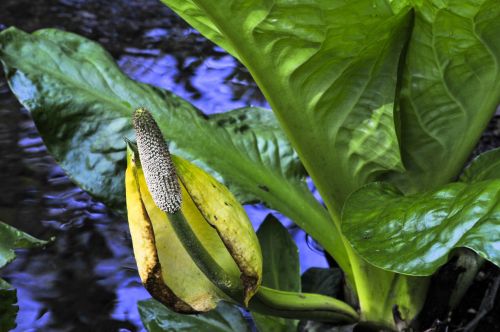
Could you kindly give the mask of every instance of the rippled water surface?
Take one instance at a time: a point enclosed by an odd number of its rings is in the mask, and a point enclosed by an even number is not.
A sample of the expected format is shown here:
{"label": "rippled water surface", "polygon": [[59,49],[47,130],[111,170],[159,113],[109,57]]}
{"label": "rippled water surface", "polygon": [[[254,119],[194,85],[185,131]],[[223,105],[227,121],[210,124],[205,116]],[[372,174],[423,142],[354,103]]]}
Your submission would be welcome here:
{"label": "rippled water surface", "polygon": [[[142,329],[135,302],[150,297],[140,284],[131,250],[131,243],[126,220],[109,211],[72,183],[48,153],[27,111],[21,107],[11,93],[2,74],[0,83],[0,219],[44,240],[55,236],[55,243],[42,250],[20,251],[16,260],[2,271],[2,275],[18,289],[20,310],[16,331],[138,331]],[[206,113],[220,112],[248,105],[268,106],[246,71],[232,58],[188,27],[159,2],[152,0],[139,1],[69,0],[50,1],[0,0],[0,30],[13,25],[27,31],[48,27],[55,27],[78,33],[100,42],[109,50],[124,71],[135,79],[171,90],[192,102]],[[302,269],[312,266],[326,266],[326,262],[319,250],[308,244],[304,233],[282,218],[299,244]],[[256,228],[268,212],[261,206],[246,206]]]}

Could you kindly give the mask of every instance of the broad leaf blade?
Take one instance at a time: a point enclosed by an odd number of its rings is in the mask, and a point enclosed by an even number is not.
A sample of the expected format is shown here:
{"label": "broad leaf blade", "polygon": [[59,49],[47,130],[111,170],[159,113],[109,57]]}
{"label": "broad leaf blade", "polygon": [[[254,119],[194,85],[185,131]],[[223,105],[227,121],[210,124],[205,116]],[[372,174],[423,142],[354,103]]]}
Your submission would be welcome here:
{"label": "broad leaf blade", "polygon": [[[62,31],[47,29],[28,34],[11,27],[0,34],[0,56],[11,88],[23,105],[29,109],[47,147],[70,177],[81,187],[110,206],[122,210],[124,206],[124,194],[125,144],[122,137],[132,138],[131,115],[137,106],[147,107],[154,116],[166,138],[171,144],[171,151],[190,160],[196,159],[197,163],[223,179],[225,184],[236,193],[244,193],[241,198],[253,201],[261,201],[287,215],[325,247],[335,252],[342,252],[341,240],[332,240],[324,230],[333,228],[326,212],[309,192],[303,180],[304,174],[300,172],[295,154],[272,116],[262,109],[250,108],[222,116],[215,116],[213,122],[184,100],[168,92],[132,81],[121,72],[106,51],[96,43],[82,37]],[[224,128],[219,121],[234,118],[238,119],[239,127]],[[262,118],[267,121],[261,132],[257,125]],[[310,219],[314,219],[316,223],[306,223]],[[278,162],[283,155],[288,157]]]}
{"label": "broad leaf blade", "polygon": [[13,260],[15,257],[14,249],[23,249],[37,247],[47,244],[47,241],[39,240],[7,224],[0,222],[0,268],[1,268]]}
{"label": "broad leaf blade", "polygon": [[468,247],[500,267],[500,180],[490,180],[471,184],[453,183],[434,191],[404,196],[393,186],[381,183],[370,184],[352,194],[346,202],[343,213],[343,232],[356,251],[369,262],[381,268],[399,273],[418,276],[430,275],[446,262],[452,250],[459,247]]}
{"label": "broad leaf blade", "polygon": [[[251,161],[252,165],[261,165],[274,170],[279,170],[282,177],[297,182],[300,187],[300,180],[303,179],[306,172],[296,153],[292,148],[278,124],[272,112],[259,108],[242,108],[227,112],[211,115],[209,118],[209,122],[212,126],[225,129],[223,130],[228,133],[228,139],[234,144],[236,148],[245,153]],[[245,202],[250,202],[255,201],[258,195],[252,194],[255,184],[249,183],[245,183],[245,175],[243,172],[239,174],[234,171],[233,177],[239,180],[231,181],[240,184],[229,187],[233,193]],[[270,188],[266,189],[265,184],[261,184],[258,189],[262,192],[267,192]]]}
{"label": "broad leaf blade", "polygon": [[476,157],[464,171],[460,179],[463,182],[477,182],[487,180],[500,179],[500,148],[499,148],[483,153]]}
{"label": "broad leaf blade", "polygon": [[[297,292],[301,291],[299,258],[298,253],[298,249],[287,229],[271,214],[269,214],[259,229],[257,233],[262,250],[264,254],[263,277],[262,284],[267,287],[279,290]],[[253,312],[252,315],[260,332],[274,332],[297,331],[298,321],[289,319],[275,317]]]}
{"label": "broad leaf blade", "polygon": [[399,109],[401,124],[401,144],[404,163],[409,172],[398,178],[398,185],[407,193],[439,187],[457,177],[500,102],[500,33],[500,7],[497,0],[486,0],[448,1],[433,0],[415,2],[415,24],[407,53],[406,66],[404,71]]}
{"label": "broad leaf blade", "polygon": [[176,313],[170,310],[155,300],[152,299],[138,302],[139,311],[143,324],[149,332],[172,332],[183,331],[188,332],[192,331],[209,332],[231,332],[236,331],[249,332],[250,330],[245,320],[237,308],[221,301],[215,310],[203,314],[193,315],[185,315]]}
{"label": "broad leaf blade", "polygon": [[[350,192],[388,170],[402,170],[393,116],[393,109],[399,60],[407,35],[410,15],[406,12],[395,15],[387,1],[332,1],[328,0],[300,1],[275,0],[263,2],[249,0],[241,1],[236,5],[230,0],[215,1],[201,0],[191,2],[196,5],[196,16],[200,16],[200,12],[215,25],[253,76],[273,108],[309,172],[328,204],[339,206]],[[175,8],[178,0],[162,0],[166,4]],[[189,21],[191,13],[179,13]]]}

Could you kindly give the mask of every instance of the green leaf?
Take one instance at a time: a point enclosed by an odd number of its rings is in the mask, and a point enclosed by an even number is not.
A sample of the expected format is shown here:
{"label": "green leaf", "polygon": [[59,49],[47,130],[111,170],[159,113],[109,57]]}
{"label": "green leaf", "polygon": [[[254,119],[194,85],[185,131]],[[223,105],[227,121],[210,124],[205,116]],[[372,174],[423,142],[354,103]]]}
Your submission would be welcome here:
{"label": "green leaf", "polygon": [[[298,255],[298,249],[287,229],[271,214],[269,214],[259,229],[257,233],[262,251],[264,253],[263,270],[263,278],[262,285],[279,290],[286,291],[301,292],[299,256]],[[295,320],[275,317],[253,312],[252,315],[260,332],[274,332],[297,331],[298,320]]]}
{"label": "green leaf", "polygon": [[352,194],[345,203],[343,214],[343,232],[357,252],[370,263],[384,269],[404,274],[418,276],[430,275],[445,263],[454,248],[468,247],[500,267],[500,180],[490,180],[471,184],[459,183],[452,183],[433,191],[405,196],[393,186],[382,183],[370,184]]}
{"label": "green leaf", "polygon": [[[188,23],[200,17],[210,21],[224,39],[222,46],[230,45],[229,51],[237,56],[250,71],[266,97],[328,204],[340,207],[344,198],[353,190],[388,170],[402,170],[393,116],[393,111],[399,58],[407,37],[410,17],[407,11],[395,16],[389,4],[382,0],[347,1],[318,0],[314,1],[288,0],[274,0],[262,2],[250,0],[240,1],[236,7],[233,1],[191,0],[189,6],[192,11],[177,11]],[[168,5],[177,10],[179,0],[162,0]]]}
{"label": "green leaf", "polygon": [[39,240],[7,224],[0,222],[0,268],[1,268],[10,262],[15,258],[15,254],[13,249],[23,249],[37,247],[47,244],[46,241]]}
{"label": "green leaf", "polygon": [[6,332],[16,327],[15,319],[18,311],[16,291],[12,286],[2,279],[0,277],[0,332]]}
{"label": "green leaf", "polygon": [[298,249],[288,230],[270,213],[265,219],[257,232],[258,237],[262,252],[265,253],[263,265],[263,279],[262,284],[267,287],[285,291],[301,292],[300,266],[299,263]]}
{"label": "green leaf", "polygon": [[[14,249],[23,249],[37,247],[44,245],[48,242],[39,240],[7,224],[0,222],[0,268],[3,267],[15,258],[15,254]],[[12,286],[2,279],[0,277],[0,332],[8,331],[16,326],[15,321],[18,309],[16,291]]]}
{"label": "green leaf", "polygon": [[[285,179],[297,187],[296,190],[306,190],[302,182],[306,173],[302,164],[278,124],[272,112],[261,108],[242,108],[227,112],[212,115],[208,118],[210,126],[218,128],[226,133],[227,141],[233,144],[240,154],[246,156],[247,162],[259,168],[272,172],[278,173],[280,178]],[[264,182],[255,188],[255,183],[245,181],[247,176],[244,172],[236,172],[232,171],[229,185],[232,192],[244,202],[255,202],[259,196],[269,193],[271,189],[267,187]],[[225,171],[220,171],[224,177]],[[224,147],[224,152],[229,148]],[[237,183],[231,186],[232,182]],[[222,167],[227,168],[227,164]]]}
{"label": "green leaf", "polygon": [[466,182],[470,183],[474,182],[478,182],[486,180],[500,179],[500,147],[483,153],[476,157],[464,171],[460,179],[462,182]]}
{"label": "green leaf", "polygon": [[304,272],[301,278],[303,292],[312,293],[316,293],[332,297],[338,298],[342,290],[342,283],[343,277],[341,269],[335,268],[326,269],[320,268],[311,268]]}
{"label": "green leaf", "polygon": [[219,332],[250,331],[248,325],[238,309],[236,307],[221,301],[216,309],[206,313],[194,315],[185,315],[176,313],[170,310],[155,300],[150,299],[138,302],[139,311],[143,324],[149,332],[161,332],[165,331],[174,332],[189,331],[210,332]]}
{"label": "green leaf", "polygon": [[[271,112],[257,108],[245,108],[214,116],[209,119],[187,102],[168,92],[130,80],[120,71],[111,58],[99,45],[87,39],[70,33],[49,29],[40,30],[31,35],[12,28],[1,33],[1,56],[11,88],[21,102],[31,111],[38,128],[51,152],[74,180],[81,186],[110,205],[122,206],[124,201],[123,190],[123,180],[125,153],[124,137],[132,137],[131,115],[137,105],[144,105],[154,114],[167,140],[171,141],[173,152],[198,160],[206,168],[223,173],[230,185],[236,185],[246,196],[246,200],[260,200],[252,192],[262,192],[264,187],[270,188],[265,181],[247,181],[243,183],[241,179],[252,175],[245,172],[260,173],[276,182],[286,182],[288,176],[298,192],[306,193],[302,180],[305,174],[295,153],[280,130]],[[34,53],[39,54],[35,62],[29,55]],[[235,162],[231,170],[228,166],[231,160]],[[233,177],[238,180],[232,181],[227,179]]]}
{"label": "green leaf", "polygon": [[[81,187],[113,208],[124,209],[125,137],[132,138],[131,115],[136,107],[143,106],[150,110],[171,146],[171,151],[190,160],[196,160],[199,165],[221,178],[230,189],[246,200],[261,201],[288,216],[326,248],[342,253],[343,249],[340,239],[332,239],[324,229],[333,229],[327,213],[308,191],[304,181],[304,174],[294,152],[270,112],[256,108],[248,108],[208,118],[184,100],[166,91],[132,81],[120,71],[108,53],[96,43],[82,37],[62,31],[47,29],[28,34],[14,28],[10,28],[0,33],[0,56],[11,88],[22,104],[29,109],[49,151],[73,180]],[[314,218],[315,224],[307,223]]]}
{"label": "green leaf", "polygon": [[416,12],[415,23],[407,54],[403,76],[399,107],[400,119],[401,146],[404,163],[409,172],[399,176],[396,182],[404,192],[414,192],[436,188],[455,179],[458,175],[500,102],[500,33],[500,7],[497,0],[454,0],[448,1],[430,0],[428,1],[415,1]]}

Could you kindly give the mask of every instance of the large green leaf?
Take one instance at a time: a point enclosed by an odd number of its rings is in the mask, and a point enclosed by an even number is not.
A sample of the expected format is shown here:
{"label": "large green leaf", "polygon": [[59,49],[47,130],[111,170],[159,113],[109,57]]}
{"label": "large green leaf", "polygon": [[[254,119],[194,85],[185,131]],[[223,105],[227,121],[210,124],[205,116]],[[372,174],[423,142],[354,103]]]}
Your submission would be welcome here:
{"label": "large green leaf", "polygon": [[434,191],[405,196],[394,187],[383,183],[370,184],[351,195],[346,202],[343,213],[343,232],[358,253],[371,263],[381,268],[404,274],[419,276],[430,275],[446,262],[453,248],[468,247],[495,264],[500,266],[500,179],[469,184],[455,183],[446,185]]}
{"label": "large green leaf", "polygon": [[30,35],[11,27],[0,34],[0,56],[11,88],[23,105],[29,109],[47,147],[71,178],[81,187],[112,207],[124,208],[123,176],[125,168],[125,144],[122,137],[132,137],[131,116],[135,107],[144,106],[151,111],[171,146],[172,152],[191,160],[222,177],[231,190],[238,194],[245,193],[240,198],[263,201],[288,216],[326,248],[342,255],[343,248],[339,240],[332,239],[325,230],[334,228],[326,212],[308,191],[303,180],[304,172],[293,151],[270,112],[255,108],[244,109],[208,118],[184,100],[166,91],[132,81],[121,72],[107,52],[96,43],[71,33],[50,29],[40,30]]}
{"label": "large green leaf", "polygon": [[500,101],[500,7],[497,0],[430,0],[428,1],[414,1],[416,10],[415,24],[408,50],[403,77],[400,103],[401,137],[401,144],[404,163],[409,172],[398,179],[400,186],[406,193],[436,188],[457,177]]}
{"label": "large green leaf", "polygon": [[476,157],[464,171],[460,179],[461,181],[466,182],[477,182],[487,180],[496,179],[500,179],[500,148],[499,148],[483,153]]}
{"label": "large green leaf", "polygon": [[[190,23],[202,16],[216,26],[219,34],[224,41],[221,46],[230,45],[230,51],[235,53],[249,70],[264,93],[328,205],[339,208],[344,198],[353,190],[386,170],[403,170],[394,124],[393,113],[399,58],[408,34],[410,15],[406,11],[395,16],[387,1],[303,0],[239,1],[237,6],[233,1],[190,0],[188,5],[192,10],[186,11],[180,10],[180,0],[162,0]],[[210,38],[212,33],[200,30]]]}
{"label": "large green leaf", "polygon": [[[3,267],[15,258],[15,254],[14,249],[23,249],[41,246],[47,243],[46,241],[39,240],[0,221],[0,268]],[[7,282],[0,278],[0,332],[7,331],[15,327],[15,320],[18,310],[16,292]]]}
{"label": "large green leaf", "polygon": [[250,330],[240,311],[234,306],[221,301],[216,309],[206,313],[194,315],[188,315],[180,314],[170,310],[155,300],[151,299],[138,302],[139,311],[143,324],[149,332],[179,332],[184,331],[188,332],[192,331],[207,332],[232,332],[236,331],[249,332]]}
{"label": "large green leaf", "polygon": [[[80,36],[52,29],[40,30],[31,35],[12,28],[2,33],[0,54],[10,86],[20,101],[31,111],[38,128],[51,152],[74,179],[78,183],[93,194],[112,205],[122,205],[124,201],[123,190],[123,173],[125,144],[122,137],[133,137],[131,129],[131,114],[137,106],[142,105],[148,108],[155,116],[166,136],[175,146],[174,150],[179,150],[207,164],[218,164],[217,151],[223,150],[225,158],[245,157],[245,163],[250,159],[258,161],[263,158],[259,166],[266,166],[267,160],[278,158],[281,154],[291,157],[270,171],[288,175],[293,179],[304,175],[297,160],[270,112],[257,108],[241,109],[228,114],[217,115],[214,120],[209,120],[190,104],[168,92],[132,81],[121,72],[107,53],[97,44]],[[261,129],[256,127],[257,123],[266,120]],[[243,138],[256,137],[248,142]],[[31,54],[38,54],[35,60]],[[226,129],[226,124],[233,125]]]}
{"label": "large green leaf", "polygon": [[[264,253],[263,270],[263,278],[262,285],[279,290],[297,292],[301,291],[300,267],[299,262],[298,249],[287,229],[271,214],[269,214],[257,232],[262,251]],[[275,332],[297,331],[298,320],[294,320],[269,316],[254,312],[252,315],[260,332]]]}
{"label": "large green leaf", "polygon": [[44,245],[48,242],[39,240],[7,224],[0,222],[0,268],[1,268],[10,262],[15,258],[15,254],[14,249],[22,249],[31,248]]}

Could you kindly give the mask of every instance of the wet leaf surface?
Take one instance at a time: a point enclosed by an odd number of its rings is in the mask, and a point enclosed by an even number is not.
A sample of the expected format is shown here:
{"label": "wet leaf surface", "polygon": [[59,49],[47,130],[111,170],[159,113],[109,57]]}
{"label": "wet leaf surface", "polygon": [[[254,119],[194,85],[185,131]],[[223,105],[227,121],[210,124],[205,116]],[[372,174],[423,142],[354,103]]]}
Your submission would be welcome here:
{"label": "wet leaf surface", "polygon": [[217,308],[207,313],[194,315],[184,315],[173,312],[158,302],[153,299],[139,302],[139,311],[144,325],[149,332],[183,332],[197,331],[204,332],[250,332],[250,328],[237,307],[223,302],[220,303]]}

